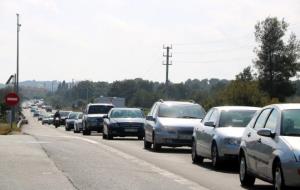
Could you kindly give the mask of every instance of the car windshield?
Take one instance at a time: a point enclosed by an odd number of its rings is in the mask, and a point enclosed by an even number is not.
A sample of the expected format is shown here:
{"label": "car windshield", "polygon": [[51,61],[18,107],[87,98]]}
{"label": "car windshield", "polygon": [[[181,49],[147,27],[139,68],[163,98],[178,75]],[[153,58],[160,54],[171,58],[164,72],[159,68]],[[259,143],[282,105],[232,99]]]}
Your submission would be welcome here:
{"label": "car windshield", "polygon": [[246,127],[248,123],[249,123],[256,111],[257,110],[232,110],[228,111],[222,111],[221,114],[219,122],[219,127]]}
{"label": "car windshield", "polygon": [[203,119],[205,112],[203,108],[199,105],[195,104],[181,104],[173,105],[161,104],[160,109],[159,107],[158,117],[178,118],[190,118]]}
{"label": "car windshield", "polygon": [[144,118],[144,115],[142,111],[140,110],[113,110],[111,113],[110,117],[113,118]]}
{"label": "car windshield", "polygon": [[77,117],[78,113],[70,113],[68,117],[70,119],[75,119]]}
{"label": "car windshield", "polygon": [[114,107],[112,106],[96,105],[92,105],[94,106],[89,106],[88,113],[89,114],[107,114],[110,110],[111,109]]}
{"label": "car windshield", "polygon": [[300,109],[294,109],[292,110],[284,110],[282,114],[282,122],[281,131],[281,135],[286,136],[300,136]]}
{"label": "car windshield", "polygon": [[61,111],[60,114],[61,117],[67,117],[68,116],[70,112],[65,111]]}

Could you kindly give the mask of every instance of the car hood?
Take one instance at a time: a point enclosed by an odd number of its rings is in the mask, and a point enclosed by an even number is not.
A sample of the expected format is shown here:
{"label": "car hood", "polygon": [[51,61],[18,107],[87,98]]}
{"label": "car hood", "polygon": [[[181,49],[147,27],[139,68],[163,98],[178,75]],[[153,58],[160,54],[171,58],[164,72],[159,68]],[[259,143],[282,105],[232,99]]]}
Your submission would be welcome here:
{"label": "car hood", "polygon": [[109,120],[113,123],[145,123],[145,119],[143,118],[113,118]]}
{"label": "car hood", "polygon": [[240,138],[242,137],[245,130],[245,127],[220,127],[216,129],[219,134],[220,135],[224,137],[229,137]]}
{"label": "car hood", "polygon": [[102,117],[108,114],[88,114],[87,117],[90,118],[100,118],[98,117],[104,118]]}
{"label": "car hood", "polygon": [[201,119],[193,119],[187,118],[189,119],[183,118],[161,118],[161,117],[156,120],[163,126],[174,127],[194,127],[200,123],[201,121]]}
{"label": "car hood", "polygon": [[281,136],[281,137],[288,145],[291,149],[300,153],[300,137],[290,136]]}

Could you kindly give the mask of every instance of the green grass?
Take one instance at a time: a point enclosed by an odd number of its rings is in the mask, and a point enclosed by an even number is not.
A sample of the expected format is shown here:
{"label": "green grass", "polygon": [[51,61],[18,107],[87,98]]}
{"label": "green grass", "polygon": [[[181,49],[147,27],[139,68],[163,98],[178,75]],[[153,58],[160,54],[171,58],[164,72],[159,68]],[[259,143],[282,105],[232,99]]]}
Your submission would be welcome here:
{"label": "green grass", "polygon": [[11,133],[12,132],[20,132],[20,128],[17,128],[17,126],[14,122],[13,125],[13,126],[11,129],[10,124],[6,123],[4,123],[0,122],[0,135],[7,135]]}

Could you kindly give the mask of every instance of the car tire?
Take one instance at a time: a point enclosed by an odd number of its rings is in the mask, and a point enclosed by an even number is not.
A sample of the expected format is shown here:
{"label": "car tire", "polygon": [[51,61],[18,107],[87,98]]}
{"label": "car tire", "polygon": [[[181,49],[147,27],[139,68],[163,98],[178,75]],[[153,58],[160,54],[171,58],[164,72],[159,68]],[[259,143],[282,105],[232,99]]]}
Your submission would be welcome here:
{"label": "car tire", "polygon": [[109,140],[113,140],[113,135],[109,133],[109,132],[108,130],[107,139]]}
{"label": "car tire", "polygon": [[145,139],[147,138],[144,138],[144,149],[150,149],[152,144]]}
{"label": "car tire", "polygon": [[161,150],[161,145],[156,142],[156,139],[154,133],[153,135],[153,151],[157,152]]}
{"label": "car tire", "polygon": [[138,140],[143,140],[143,136],[138,136]]}
{"label": "car tire", "polygon": [[273,173],[274,178],[273,176],[274,189],[277,190],[283,190],[287,189],[285,185],[283,174],[280,162],[278,162],[275,167],[274,174]]}
{"label": "car tire", "polygon": [[83,135],[91,135],[91,131],[86,129],[83,129]]}
{"label": "car tire", "polygon": [[65,131],[70,131],[70,127],[69,129],[68,125],[65,126]]}
{"label": "car tire", "polygon": [[191,155],[193,163],[203,163],[204,158],[203,157],[198,155],[196,149],[196,142],[197,141],[193,140],[192,145],[192,153]]}
{"label": "car tire", "polygon": [[211,154],[212,164],[215,169],[218,169],[219,168],[221,164],[220,161],[221,163],[220,159],[217,146],[215,142],[214,142],[211,149]]}
{"label": "car tire", "polygon": [[247,165],[245,156],[242,154],[240,157],[239,172],[239,176],[240,182],[243,187],[250,187],[254,185],[255,181],[255,177],[249,174],[247,170]]}
{"label": "car tire", "polygon": [[107,137],[105,133],[103,133],[102,136],[103,139],[107,139]]}

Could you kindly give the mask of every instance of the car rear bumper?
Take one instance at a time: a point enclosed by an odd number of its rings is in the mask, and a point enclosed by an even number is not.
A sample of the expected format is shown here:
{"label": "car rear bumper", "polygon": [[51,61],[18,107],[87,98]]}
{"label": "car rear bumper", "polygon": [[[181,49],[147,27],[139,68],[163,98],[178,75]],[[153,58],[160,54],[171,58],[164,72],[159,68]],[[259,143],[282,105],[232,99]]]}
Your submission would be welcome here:
{"label": "car rear bumper", "polygon": [[284,164],[282,164],[283,173],[284,175],[285,183],[287,186],[296,187],[300,187],[300,162],[297,162],[293,161],[295,162],[291,162]]}

